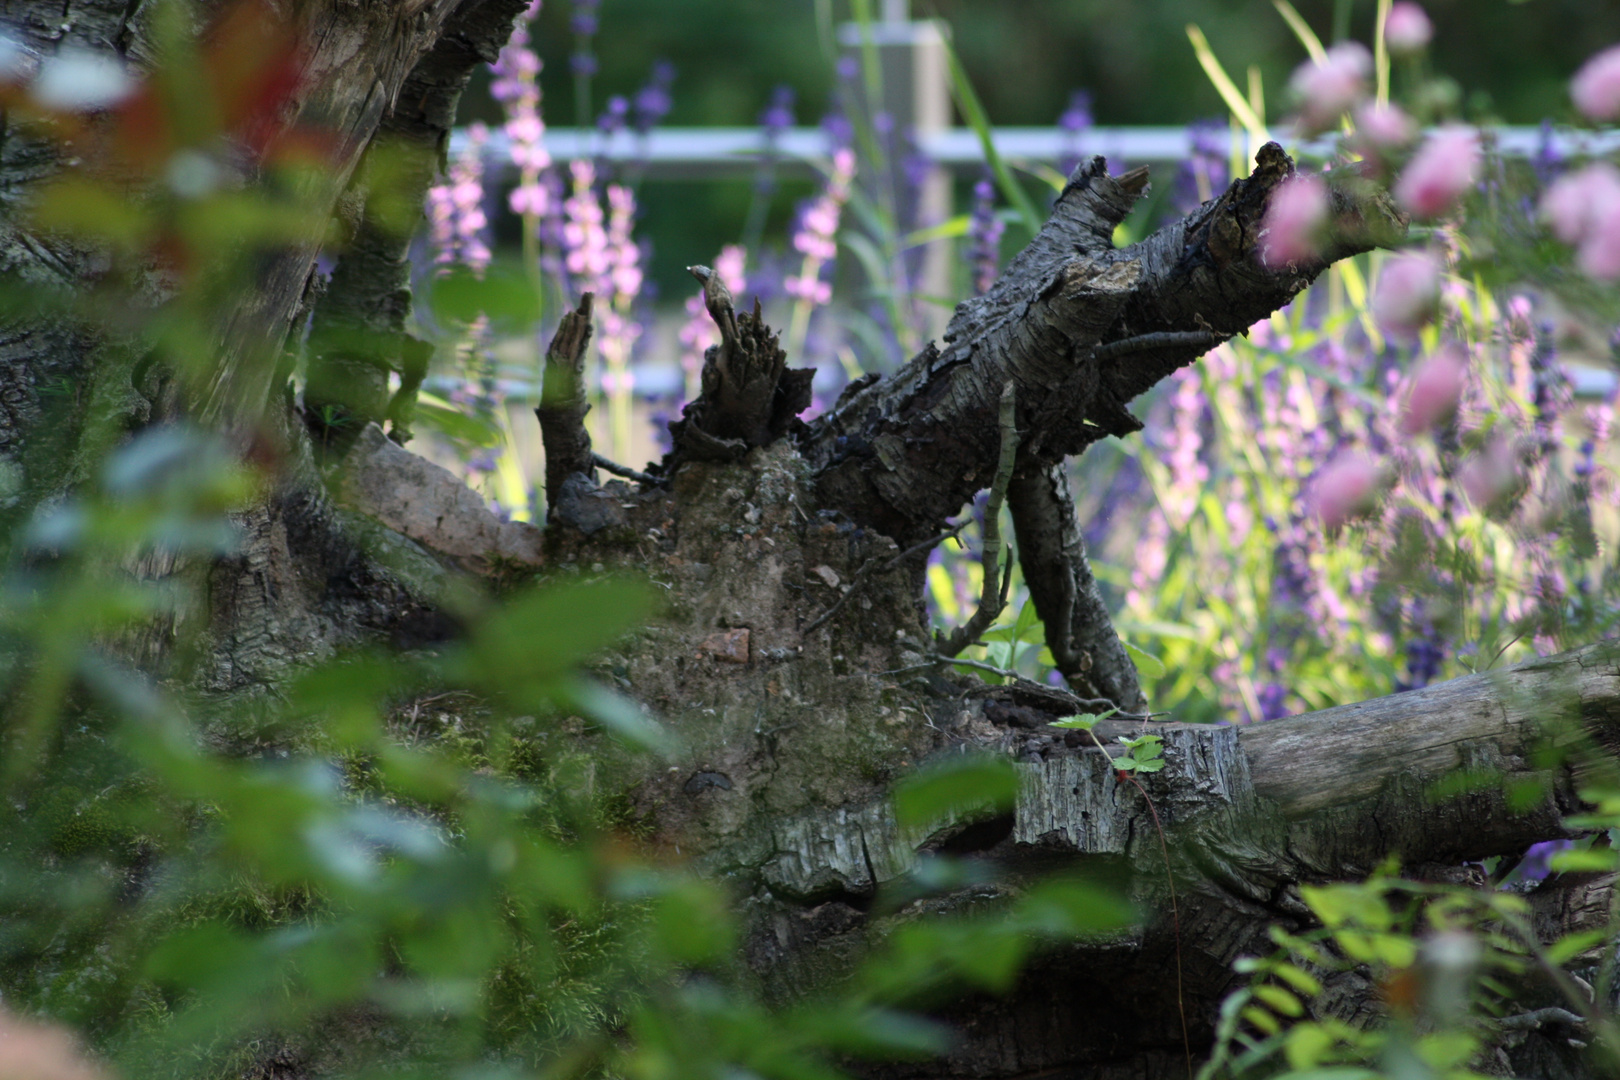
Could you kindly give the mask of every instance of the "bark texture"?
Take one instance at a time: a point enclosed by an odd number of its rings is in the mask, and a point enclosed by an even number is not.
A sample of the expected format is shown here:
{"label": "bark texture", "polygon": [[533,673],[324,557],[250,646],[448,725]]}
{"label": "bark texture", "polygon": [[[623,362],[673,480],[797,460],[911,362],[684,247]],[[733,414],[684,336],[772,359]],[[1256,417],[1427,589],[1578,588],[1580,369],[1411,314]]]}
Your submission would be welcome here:
{"label": "bark texture", "polygon": [[1008,382],[1017,389],[1022,446],[1008,498],[1017,528],[1021,563],[1063,674],[1082,695],[1107,697],[1126,712],[1144,707],[1136,675],[1099,601],[1061,468],[1063,461],[1105,436],[1125,437],[1142,428],[1127,403],[1169,374],[1288,303],[1330,262],[1403,237],[1406,223],[1387,196],[1348,171],[1332,177],[1334,239],[1317,260],[1270,268],[1257,255],[1269,195],[1295,171],[1292,160],[1274,143],[1260,149],[1254,172],[1184,219],[1123,250],[1112,247],[1113,231],[1147,190],[1146,168],[1111,178],[1101,157],[1075,170],[1045,225],[985,296],[959,304],[940,349],[931,345],[892,379],[869,383],[811,426],[800,445],[816,474],[819,500],[908,544],[933,533],[987,484],[997,458],[996,402]]}

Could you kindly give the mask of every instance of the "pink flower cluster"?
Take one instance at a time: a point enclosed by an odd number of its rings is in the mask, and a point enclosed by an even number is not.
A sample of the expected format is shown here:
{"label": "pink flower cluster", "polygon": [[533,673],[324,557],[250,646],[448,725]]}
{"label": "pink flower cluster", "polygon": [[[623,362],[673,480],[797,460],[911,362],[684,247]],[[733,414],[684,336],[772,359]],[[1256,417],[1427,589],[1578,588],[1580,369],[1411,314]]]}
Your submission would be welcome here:
{"label": "pink flower cluster", "polygon": [[1606,162],[1599,162],[1560,177],[1544,192],[1539,211],[1560,241],[1576,246],[1576,262],[1582,272],[1601,281],[1620,280],[1620,171]]}
{"label": "pink flower cluster", "polygon": [[1335,458],[1316,475],[1311,488],[1311,503],[1324,528],[1331,531],[1353,519],[1367,515],[1376,507],[1387,481],[1382,467],[1366,454],[1358,451],[1348,451]]}
{"label": "pink flower cluster", "polygon": [[1578,110],[1594,121],[1611,121],[1620,119],[1620,44],[1601,51],[1588,60],[1573,78],[1570,88],[1571,97]]}
{"label": "pink flower cluster", "polygon": [[519,171],[519,181],[509,196],[509,205],[514,213],[532,219],[543,215],[550,209],[547,189],[540,182],[540,175],[552,162],[543,144],[545,127],[540,111],[540,91],[537,79],[542,64],[529,44],[528,22],[539,12],[541,0],[533,0],[525,18],[517,24],[509,41],[492,66],[491,94],[503,107],[507,118],[503,128],[509,139],[511,160]]}
{"label": "pink flower cluster", "polygon": [[1386,263],[1380,275],[1371,305],[1373,316],[1380,328],[1392,337],[1410,340],[1434,318],[1440,297],[1440,265],[1427,253],[1413,252],[1395,256]]}
{"label": "pink flower cluster", "polygon": [[1433,32],[1432,24],[1422,8],[1409,0],[1399,0],[1389,8],[1384,28],[1384,40],[1390,51],[1398,55],[1410,55],[1422,51],[1430,42]]}
{"label": "pink flower cluster", "polygon": [[1434,218],[1446,213],[1477,180],[1481,164],[1481,151],[1477,132],[1473,128],[1451,127],[1438,130],[1426,140],[1402,172],[1393,192],[1402,206],[1420,218]]}
{"label": "pink flower cluster", "polygon": [[428,216],[431,242],[435,252],[434,261],[441,265],[459,263],[480,271],[490,263],[491,253],[482,235],[487,223],[483,207],[483,155],[488,136],[487,127],[480,123],[469,124],[467,146],[452,165],[446,183],[431,187],[428,194]]}
{"label": "pink flower cluster", "polygon": [[1306,133],[1317,133],[1332,127],[1344,113],[1350,110],[1366,96],[1372,68],[1372,57],[1365,47],[1356,42],[1343,42],[1329,49],[1321,61],[1312,60],[1296,69],[1290,80],[1290,87],[1301,108],[1300,126]]}
{"label": "pink flower cluster", "polygon": [[573,184],[572,193],[564,203],[563,245],[566,251],[565,264],[568,271],[578,284],[579,290],[601,293],[612,286],[608,280],[612,262],[609,252],[603,212],[595,188],[595,172],[593,163],[587,159],[576,159],[570,163]]}
{"label": "pink flower cluster", "polygon": [[1457,411],[1467,380],[1467,354],[1458,344],[1448,342],[1420,364],[1411,377],[1399,425],[1401,435],[1413,437],[1433,430],[1450,419]]}
{"label": "pink flower cluster", "polygon": [[784,281],[784,290],[800,302],[816,306],[824,305],[831,300],[831,285],[820,280],[821,268],[836,256],[836,238],[841,210],[848,197],[855,170],[854,150],[842,146],[834,153],[831,172],[826,190],[804,213],[799,229],[793,238],[793,246],[805,256],[800,274]]}
{"label": "pink flower cluster", "polygon": [[1298,174],[1285,180],[1272,192],[1266,211],[1258,248],[1262,264],[1274,268],[1316,258],[1319,252],[1321,235],[1329,219],[1329,192],[1321,176]]}

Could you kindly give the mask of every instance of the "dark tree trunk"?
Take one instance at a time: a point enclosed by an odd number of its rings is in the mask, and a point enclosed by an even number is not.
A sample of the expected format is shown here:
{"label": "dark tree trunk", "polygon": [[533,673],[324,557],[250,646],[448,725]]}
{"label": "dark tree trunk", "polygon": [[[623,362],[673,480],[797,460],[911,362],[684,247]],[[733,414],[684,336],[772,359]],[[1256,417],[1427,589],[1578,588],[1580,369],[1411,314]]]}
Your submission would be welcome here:
{"label": "dark tree trunk", "polygon": [[[344,219],[349,242],[325,295],[312,285],[321,226],[269,258],[216,333],[217,364],[205,387],[180,389],[130,346],[80,322],[11,319],[0,338],[0,457],[24,478],[11,518],[86,479],[96,450],[79,444],[93,423],[129,429],[185,415],[229,433],[241,448],[277,443],[280,486],[244,519],[246,549],[227,563],[144,567],[205,581],[203,689],[230,694],[274,684],[296,665],[360,641],[426,644],[455,632],[439,601],[454,577],[511,567],[630,567],[668,586],[670,611],[608,665],[685,740],[676,769],[613,776],[664,843],[736,885],[752,921],[745,957],[767,996],[794,996],[838,977],[871,936],[924,911],[872,914],[875,890],[904,876],[924,847],[947,843],[1000,864],[1003,893],[1052,866],[1096,868],[1121,880],[1149,915],[1128,936],[1041,959],[1010,999],[961,1001],[946,1009],[963,1039],[946,1061],[889,1070],[893,1076],[1182,1076],[1165,873],[1147,808],[1103,759],[1044,726],[1098,698],[1135,714],[1148,704],[1093,582],[1062,464],[1101,437],[1140,430],[1127,405],[1137,394],[1293,298],[1327,263],[1402,235],[1388,200],[1343,175],[1334,179],[1337,244],[1314,263],[1267,269],[1254,256],[1265,204],[1293,164],[1273,145],[1262,150],[1255,173],[1183,220],[1122,251],[1109,238],[1147,186],[1143,171],[1114,179],[1097,160],[1075,172],[1046,225],[988,295],[960,305],[945,337],[891,378],[863,386],[809,427],[792,420],[807,388],[760,319],[709,298],[727,333],[656,483],[598,485],[576,391],[589,307],[554,344],[543,411],[552,517],[546,536],[496,521],[450,477],[387,440],[374,421],[408,434],[407,399],[387,399],[388,371],[419,379],[423,349],[407,335],[406,233],[370,195],[389,138],[418,201],[439,156],[461,86],[503,41],[522,0],[425,0],[391,6],[312,0],[297,11],[307,81],[283,122],[317,116],[340,137],[317,201]],[[1620,720],[1620,678],[1613,655],[1595,648],[1535,665],[1252,729],[1163,727],[1170,767],[1147,782],[1171,841],[1190,1027],[1201,1049],[1236,955],[1260,947],[1268,923],[1302,924],[1299,883],[1364,873],[1393,852],[1415,867],[1449,866],[1558,835],[1578,777],[1537,772],[1531,748],[1565,716],[1607,747]],[[1019,683],[996,687],[946,673],[919,613],[918,582],[926,549],[1002,466],[1023,571],[1069,692]],[[897,828],[885,795],[894,777],[928,757],[975,748],[1012,755],[1025,783],[1012,816],[915,837]],[[66,167],[45,143],[10,136],[0,143],[0,264],[9,278],[83,285],[100,269],[96,254],[29,233],[17,212],[32,186]],[[9,5],[0,22],[38,53],[71,44],[150,60],[149,5],[91,0]],[[1548,798],[1517,813],[1491,793],[1431,804],[1424,782],[1463,767],[1546,781]],[[1549,931],[1605,913],[1608,882],[1554,885],[1539,899]],[[286,396],[286,347],[313,316],[304,414]],[[154,631],[141,653],[157,665],[173,627]],[[1349,1007],[1372,1008],[1371,987],[1343,987]],[[1009,430],[998,409],[1008,389],[1016,410]]]}

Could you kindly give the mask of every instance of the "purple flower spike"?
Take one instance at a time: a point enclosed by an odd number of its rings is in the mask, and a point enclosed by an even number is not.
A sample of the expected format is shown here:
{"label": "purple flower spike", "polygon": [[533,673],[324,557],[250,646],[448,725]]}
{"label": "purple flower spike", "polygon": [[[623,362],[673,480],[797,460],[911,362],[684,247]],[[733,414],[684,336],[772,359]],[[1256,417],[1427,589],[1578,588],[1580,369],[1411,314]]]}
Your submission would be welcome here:
{"label": "purple flower spike", "polygon": [[648,81],[635,95],[633,127],[639,135],[646,136],[667,116],[672,107],[672,97],[670,92],[676,73],[675,66],[666,59],[655,62]]}
{"label": "purple flower spike", "polygon": [[764,131],[767,142],[773,144],[793,125],[795,118],[794,114],[795,94],[791,86],[779,85],[773,90],[769,103],[759,116],[759,122]]}
{"label": "purple flower spike", "polygon": [[607,100],[606,107],[597,120],[597,128],[602,134],[610,136],[625,128],[630,109],[629,101],[623,95],[613,95]]}
{"label": "purple flower spike", "polygon": [[975,185],[973,210],[969,225],[968,260],[972,270],[973,289],[977,296],[987,293],[997,278],[999,271],[999,244],[1005,225],[995,214],[995,189],[989,178],[983,178]]}

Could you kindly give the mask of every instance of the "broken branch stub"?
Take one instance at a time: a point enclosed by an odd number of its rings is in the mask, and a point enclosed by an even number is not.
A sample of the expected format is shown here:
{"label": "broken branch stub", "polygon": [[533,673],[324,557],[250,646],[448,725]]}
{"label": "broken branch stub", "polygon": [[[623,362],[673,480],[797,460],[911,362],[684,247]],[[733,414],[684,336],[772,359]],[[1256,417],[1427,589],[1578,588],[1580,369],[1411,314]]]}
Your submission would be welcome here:
{"label": "broken branch stub", "polygon": [[684,408],[681,419],[670,424],[674,448],[660,469],[667,477],[682,460],[735,461],[755,447],[767,445],[795,428],[798,414],[810,405],[813,369],[789,369],[777,334],[764,322],[757,297],[751,313],[736,314],[733,298],[716,273],[703,265],[687,268],[703,285],[705,306],[720,331],[722,342],[706,350],[699,397]]}
{"label": "broken branch stub", "polygon": [[540,424],[545,457],[546,492],[549,517],[555,517],[563,500],[565,486],[572,475],[579,474],[593,489],[595,485],[592,444],[584,419],[590,408],[586,399],[584,362],[592,332],[593,292],[584,292],[576,310],[564,314],[546,353],[540,402],[535,411]]}
{"label": "broken branch stub", "polygon": [[997,455],[997,404],[1001,387],[1012,380],[1020,402],[1018,426],[1025,435],[1021,474],[1060,462],[1107,435],[1126,436],[1142,427],[1126,405],[1161,379],[1288,303],[1331,262],[1397,241],[1406,223],[1387,195],[1348,169],[1328,175],[1337,234],[1319,259],[1268,268],[1255,255],[1271,193],[1294,172],[1294,164],[1276,143],[1260,148],[1255,171],[1191,214],[1123,250],[1112,247],[1112,234],[1148,188],[1143,169],[1112,178],[1100,156],[1075,171],[1037,237],[1013,259],[990,292],[959,304],[939,348],[930,345],[895,376],[869,385],[811,424],[800,445],[816,472],[822,502],[903,541],[931,534],[990,482]]}

